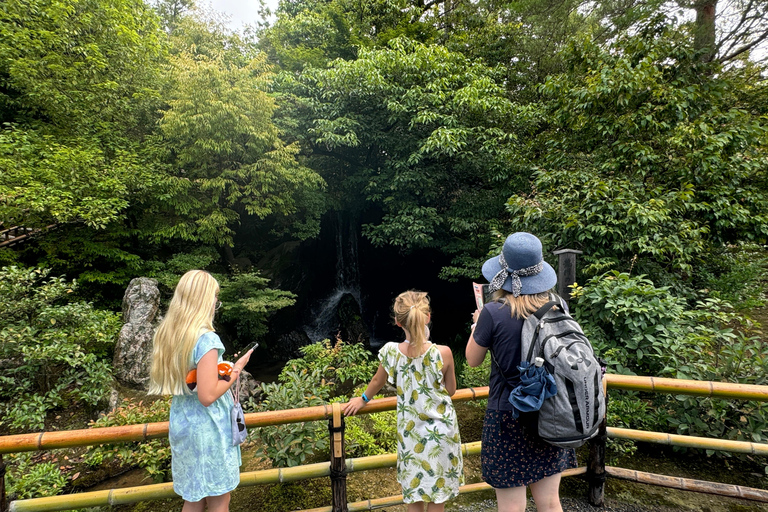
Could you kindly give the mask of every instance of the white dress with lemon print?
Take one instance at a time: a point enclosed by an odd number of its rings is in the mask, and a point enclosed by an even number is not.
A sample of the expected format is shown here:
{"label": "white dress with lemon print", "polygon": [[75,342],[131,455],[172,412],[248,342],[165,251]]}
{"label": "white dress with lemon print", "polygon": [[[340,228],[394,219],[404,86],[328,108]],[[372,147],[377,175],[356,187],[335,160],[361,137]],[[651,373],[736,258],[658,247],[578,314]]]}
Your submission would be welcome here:
{"label": "white dress with lemon print", "polygon": [[404,503],[411,503],[420,501],[442,503],[458,495],[460,485],[464,482],[460,435],[455,409],[444,385],[442,372],[443,362],[439,349],[431,343],[424,354],[415,358],[408,357],[399,350],[397,343],[389,342],[380,349],[378,357],[388,376],[389,382],[397,387],[397,421],[398,429],[397,478],[403,489]]}

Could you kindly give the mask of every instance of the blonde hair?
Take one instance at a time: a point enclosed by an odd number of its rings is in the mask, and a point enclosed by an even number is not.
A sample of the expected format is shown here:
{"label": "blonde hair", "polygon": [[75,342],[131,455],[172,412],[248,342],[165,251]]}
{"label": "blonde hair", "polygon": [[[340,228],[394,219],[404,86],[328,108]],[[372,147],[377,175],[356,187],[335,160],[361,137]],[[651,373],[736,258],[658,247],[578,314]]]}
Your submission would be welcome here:
{"label": "blonde hair", "polygon": [[200,335],[214,330],[212,323],[215,312],[215,304],[219,291],[219,284],[208,272],[200,270],[191,270],[183,275],[176,287],[166,315],[158,327],[153,340],[153,355],[150,373],[149,394],[166,394],[181,395],[189,392],[184,382],[190,368],[191,354]]}
{"label": "blonde hair", "polygon": [[427,293],[413,290],[409,290],[398,295],[393,304],[393,312],[396,323],[404,328],[408,333],[411,339],[409,339],[412,351],[416,354],[420,354],[423,346],[428,337],[427,326],[431,312],[430,303]]}
{"label": "blonde hair", "polygon": [[501,289],[493,293],[492,299],[509,306],[511,311],[511,316],[514,318],[524,319],[536,311],[550,300],[548,291],[535,294],[524,295],[522,294],[516,297],[510,292]]}

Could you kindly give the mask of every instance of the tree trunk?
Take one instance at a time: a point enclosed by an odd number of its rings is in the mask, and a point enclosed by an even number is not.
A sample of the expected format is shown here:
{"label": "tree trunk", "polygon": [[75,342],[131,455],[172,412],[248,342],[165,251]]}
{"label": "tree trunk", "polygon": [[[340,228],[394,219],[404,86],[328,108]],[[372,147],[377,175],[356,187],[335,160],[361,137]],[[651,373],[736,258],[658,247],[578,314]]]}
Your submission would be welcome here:
{"label": "tree trunk", "polygon": [[701,60],[705,62],[711,62],[715,56],[716,48],[716,12],[717,0],[700,0],[694,4],[696,15],[694,42],[694,49],[702,51]]}

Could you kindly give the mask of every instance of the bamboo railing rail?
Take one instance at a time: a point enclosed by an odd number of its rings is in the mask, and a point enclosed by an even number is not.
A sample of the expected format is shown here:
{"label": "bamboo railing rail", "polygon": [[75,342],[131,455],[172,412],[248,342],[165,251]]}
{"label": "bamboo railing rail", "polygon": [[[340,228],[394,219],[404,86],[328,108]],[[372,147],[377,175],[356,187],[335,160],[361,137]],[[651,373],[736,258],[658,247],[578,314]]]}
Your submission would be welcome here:
{"label": "bamboo railing rail", "polygon": [[[12,435],[0,437],[0,454],[45,450],[127,442],[144,441],[168,436],[168,422],[149,423],[124,426]],[[268,411],[244,414],[247,427],[259,427],[309,421],[327,420],[332,418],[332,405],[323,405],[304,408],[278,411]],[[488,387],[459,389],[452,398],[453,402],[487,398],[488,394]],[[394,410],[396,406],[396,396],[372,400],[366,405],[364,413],[373,413]]]}
{"label": "bamboo railing rail", "polygon": [[705,493],[764,502],[768,502],[768,491],[729,484],[717,483],[691,479],[654,474],[645,472],[607,466],[606,471],[612,477],[619,479],[640,483],[660,486],[695,492]]}
{"label": "bamboo railing rail", "polygon": [[[8,512],[50,512],[92,507],[121,505],[150,500],[174,498],[179,497],[173,490],[173,482],[72,494],[12,501]],[[328,477],[330,473],[330,461],[286,468],[279,468],[241,473],[238,488],[260,485],[300,481],[312,478]],[[372,456],[346,459],[347,472],[359,472],[396,466],[396,453]],[[478,455],[482,446],[480,442],[462,444],[462,452],[465,456]]]}
{"label": "bamboo railing rail", "polygon": [[608,437],[625,439],[644,442],[675,446],[724,451],[757,455],[768,455],[768,444],[718,439],[690,436],[652,432],[623,428],[607,427]]}
{"label": "bamboo railing rail", "polygon": [[625,390],[644,391],[658,393],[679,394],[743,400],[768,401],[768,386],[688,380],[639,376],[634,376],[611,374],[606,374],[605,379],[609,388]]}
{"label": "bamboo railing rail", "polygon": [[[705,438],[609,427],[603,424],[601,435],[591,441],[589,466],[567,471],[564,476],[585,475],[590,483],[590,502],[594,505],[602,505],[605,476],[687,490],[768,502],[768,491],[738,486],[658,475],[604,466],[605,440],[610,437],[670,445],[762,455],[768,455],[768,444]],[[48,432],[0,437],[0,463],[4,453],[54,449],[112,443],[140,441],[164,437],[168,435],[168,421],[135,425],[60,432]],[[242,473],[240,487],[292,481],[331,476],[332,485],[346,485],[346,473],[396,466],[396,454],[390,454],[352,459],[343,459],[343,450],[331,450],[331,461],[295,467]],[[768,401],[768,386],[759,386],[608,374],[604,380],[605,388],[711,397],[729,399]],[[40,512],[132,503],[148,500],[176,497],[171,483],[13,501],[8,510],[12,512]],[[333,404],[299,409],[245,414],[246,423],[250,428],[307,421],[331,420],[329,427],[339,428],[340,418],[333,422]],[[403,503],[401,495],[348,504],[334,502],[334,506],[305,512],[329,511],[370,510]],[[453,398],[454,402],[488,398],[488,387],[458,390]],[[361,413],[381,412],[396,409],[396,396],[371,401]],[[480,446],[480,442],[463,445],[465,455],[479,454]],[[485,483],[462,486],[463,492],[473,492],[488,488]],[[341,461],[334,459],[334,453],[341,453]]]}

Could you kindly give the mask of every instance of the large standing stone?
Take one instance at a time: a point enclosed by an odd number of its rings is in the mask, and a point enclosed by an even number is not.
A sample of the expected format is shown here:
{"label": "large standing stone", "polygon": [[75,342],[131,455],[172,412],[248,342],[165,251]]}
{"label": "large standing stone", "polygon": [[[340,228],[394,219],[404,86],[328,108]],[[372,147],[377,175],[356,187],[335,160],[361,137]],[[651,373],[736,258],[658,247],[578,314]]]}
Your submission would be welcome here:
{"label": "large standing stone", "polygon": [[148,382],[152,353],[155,322],[159,307],[160,295],[156,280],[148,278],[140,277],[132,280],[126,290],[123,300],[123,316],[124,324],[120,332],[114,353],[113,364],[116,378],[129,386],[145,388]]}

